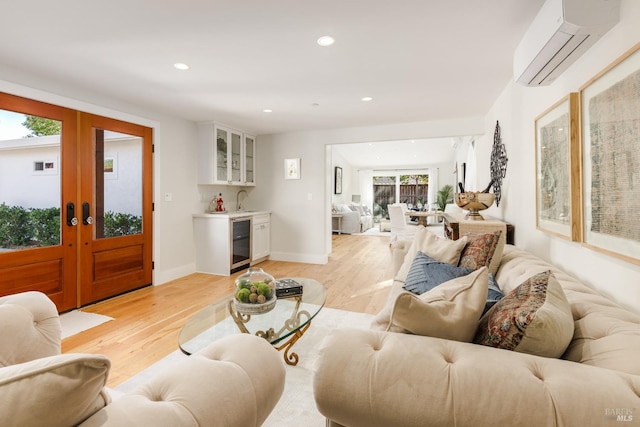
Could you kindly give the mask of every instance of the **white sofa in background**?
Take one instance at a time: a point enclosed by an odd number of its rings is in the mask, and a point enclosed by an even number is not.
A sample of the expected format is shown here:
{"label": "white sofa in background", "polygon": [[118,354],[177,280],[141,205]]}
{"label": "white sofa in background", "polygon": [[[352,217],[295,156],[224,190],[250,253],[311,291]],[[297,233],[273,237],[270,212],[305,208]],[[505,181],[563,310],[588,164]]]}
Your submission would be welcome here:
{"label": "white sofa in background", "polygon": [[333,213],[338,213],[342,215],[341,222],[341,233],[351,234],[354,233],[361,233],[373,227],[373,215],[369,208],[360,204],[337,204],[332,207]]}
{"label": "white sofa in background", "polygon": [[4,427],[72,427],[136,427],[261,426],[278,401],[284,389],[285,370],[280,355],[266,340],[249,334],[236,334],[215,342],[187,359],[168,368],[136,390],[112,401],[105,387],[110,367],[110,360],[103,355],[85,354],[60,354],[61,330],[57,309],[47,296],[38,292],[26,292],[0,298],[0,423]]}

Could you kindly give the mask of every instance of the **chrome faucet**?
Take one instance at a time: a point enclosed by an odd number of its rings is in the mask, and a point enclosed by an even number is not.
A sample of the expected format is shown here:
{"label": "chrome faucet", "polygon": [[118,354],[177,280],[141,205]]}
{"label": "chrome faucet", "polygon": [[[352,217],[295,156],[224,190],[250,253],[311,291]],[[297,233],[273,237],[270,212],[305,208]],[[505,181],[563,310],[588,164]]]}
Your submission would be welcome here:
{"label": "chrome faucet", "polygon": [[239,211],[242,209],[242,205],[240,199],[240,194],[244,192],[244,193],[248,198],[248,193],[243,189],[242,189],[237,192],[236,203],[236,210]]}

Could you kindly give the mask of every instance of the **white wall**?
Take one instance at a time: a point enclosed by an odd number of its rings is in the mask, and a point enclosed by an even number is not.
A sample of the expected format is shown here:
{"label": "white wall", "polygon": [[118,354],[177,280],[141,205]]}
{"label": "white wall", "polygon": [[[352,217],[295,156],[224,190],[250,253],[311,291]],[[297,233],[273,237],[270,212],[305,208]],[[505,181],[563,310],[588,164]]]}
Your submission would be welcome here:
{"label": "white wall", "polygon": [[[327,229],[326,217],[330,214],[330,210],[326,209],[325,162],[325,149],[321,135],[315,132],[302,134],[289,134],[257,137],[257,184],[251,195],[252,202],[263,209],[271,211],[271,259],[315,263],[326,263],[327,257],[325,246],[324,234]],[[301,158],[301,180],[284,180],[284,162],[285,158]]]}
{"label": "white wall", "polygon": [[535,141],[534,118],[570,92],[578,92],[579,88],[633,46],[640,40],[640,2],[633,0],[622,0],[621,5],[621,21],[554,82],[549,87],[529,88],[513,84],[507,86],[486,117],[485,135],[477,145],[480,182],[488,182],[490,176],[488,168],[495,124],[499,119],[508,157],[507,173],[503,185],[503,198],[499,208],[493,207],[487,212],[515,224],[515,244],[557,264],[566,271],[582,280],[589,285],[635,311],[640,312],[640,266],[584,248],[578,243],[573,243],[537,230],[535,223]]}
{"label": "white wall", "polygon": [[[271,235],[272,249],[271,259],[323,263],[327,261],[331,235],[331,215],[330,206],[333,187],[331,155],[326,146],[335,144],[399,140],[472,135],[481,134],[485,122],[480,118],[365,127],[300,132],[258,136],[257,141],[258,182],[252,194],[253,201],[261,206],[272,211]],[[284,158],[301,157],[302,180],[284,180],[282,168]]]}
{"label": "white wall", "polygon": [[[331,171],[332,186],[331,191],[332,204],[351,204],[351,196],[354,194],[359,194],[359,186],[357,178],[357,170],[354,169],[346,158],[340,154],[337,150],[332,150],[331,163],[332,166]],[[341,194],[335,194],[334,190],[335,182],[335,167],[339,167],[342,168],[342,190]]]}

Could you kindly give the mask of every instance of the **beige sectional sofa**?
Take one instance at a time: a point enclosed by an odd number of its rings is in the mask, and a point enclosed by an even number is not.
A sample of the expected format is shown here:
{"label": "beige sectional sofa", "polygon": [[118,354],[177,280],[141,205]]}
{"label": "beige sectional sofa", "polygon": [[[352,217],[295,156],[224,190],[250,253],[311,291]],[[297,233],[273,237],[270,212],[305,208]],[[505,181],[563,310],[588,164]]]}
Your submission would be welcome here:
{"label": "beige sectional sofa", "polygon": [[[380,324],[381,315],[377,317],[371,330],[339,329],[325,339],[314,377],[314,389],[317,408],[327,419],[327,426],[371,427],[420,426],[532,426],[607,426],[640,425],[640,316],[621,307],[557,268],[523,250],[506,245],[495,278],[506,295],[533,275],[550,270],[564,291],[573,319],[573,335],[561,358],[547,357],[471,343],[406,333],[375,330]],[[409,246],[408,242],[398,242],[393,249],[395,272],[400,269]],[[402,282],[395,280],[391,289],[388,306],[403,293]]]}
{"label": "beige sectional sofa", "polygon": [[281,357],[264,339],[246,334],[237,334],[218,341],[185,360],[170,367],[136,390],[112,401],[105,387],[110,366],[110,360],[103,355],[83,354],[60,354],[61,328],[56,306],[43,294],[38,292],[26,292],[0,298],[0,425],[4,427],[69,427],[79,425],[85,427],[134,427],[259,426],[264,422],[278,401],[284,389],[285,370]]}

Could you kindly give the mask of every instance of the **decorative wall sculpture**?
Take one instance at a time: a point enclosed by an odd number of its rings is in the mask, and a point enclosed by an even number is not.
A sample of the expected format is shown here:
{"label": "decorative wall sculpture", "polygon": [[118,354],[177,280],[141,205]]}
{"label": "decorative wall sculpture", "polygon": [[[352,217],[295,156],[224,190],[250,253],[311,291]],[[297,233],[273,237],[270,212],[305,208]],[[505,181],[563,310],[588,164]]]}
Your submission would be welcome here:
{"label": "decorative wall sculpture", "polygon": [[494,136],[491,158],[490,171],[491,169],[491,177],[493,185],[493,190],[495,197],[496,206],[499,206],[501,198],[501,191],[502,181],[506,174],[506,169],[508,160],[505,147],[501,140],[500,127],[499,123],[497,120]]}

